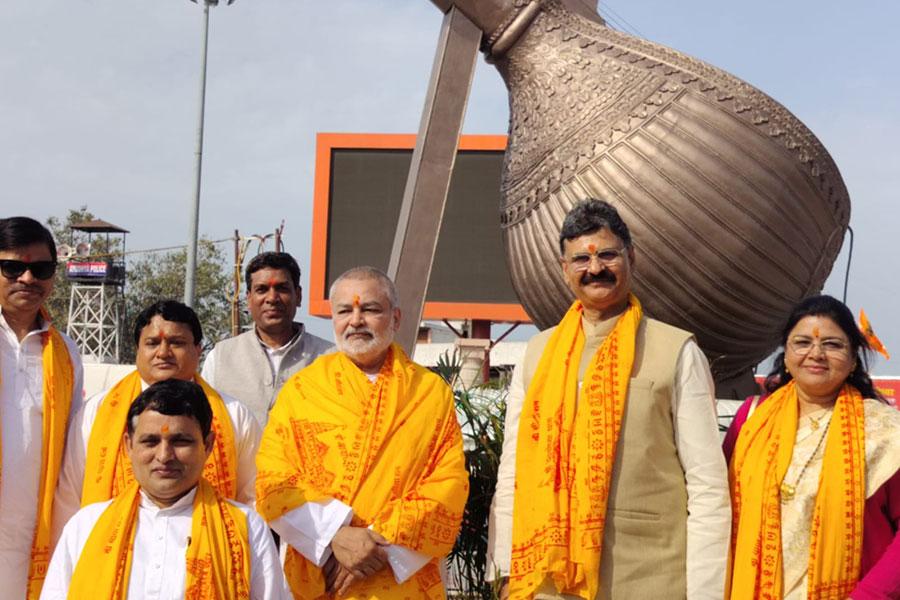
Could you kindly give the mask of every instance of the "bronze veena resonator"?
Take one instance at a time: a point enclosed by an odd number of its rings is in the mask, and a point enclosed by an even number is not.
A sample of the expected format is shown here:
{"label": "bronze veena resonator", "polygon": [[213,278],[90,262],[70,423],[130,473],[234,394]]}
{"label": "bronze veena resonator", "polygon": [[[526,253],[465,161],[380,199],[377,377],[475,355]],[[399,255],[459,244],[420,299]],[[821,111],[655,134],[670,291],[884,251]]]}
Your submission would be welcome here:
{"label": "bronze veena resonator", "polygon": [[784,107],[759,90],[724,71],[672,49],[608,28],[585,0],[433,0],[444,9],[457,8],[483,32],[481,47],[507,83],[510,109],[509,143],[503,172],[501,218],[509,267],[517,294],[537,326],[545,329],[559,320],[573,298],[560,276],[557,238],[562,219],[573,203],[589,195],[613,202],[631,229],[637,254],[635,291],[650,315],[695,333],[719,382],[744,374],[773,350],[790,308],[799,300],[820,290],[841,247],[850,214],[848,192],[832,159],[814,134]]}

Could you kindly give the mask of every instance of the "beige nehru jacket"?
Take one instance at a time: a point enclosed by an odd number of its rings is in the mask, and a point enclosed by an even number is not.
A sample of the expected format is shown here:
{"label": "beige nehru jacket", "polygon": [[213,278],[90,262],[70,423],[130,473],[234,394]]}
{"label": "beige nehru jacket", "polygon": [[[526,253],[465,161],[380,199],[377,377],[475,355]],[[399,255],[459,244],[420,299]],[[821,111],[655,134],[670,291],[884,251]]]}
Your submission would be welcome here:
{"label": "beige nehru jacket", "polygon": [[[721,454],[714,409],[712,383],[705,359],[689,333],[645,317],[637,332],[635,360],[613,470],[603,543],[599,598],[722,598],[730,532],[730,509],[725,462]],[[515,460],[515,442],[506,438],[492,512],[489,539],[489,569],[507,573],[510,551]],[[507,435],[516,435],[523,398],[553,329],[532,338],[514,377],[507,410]],[[596,324],[582,320],[586,340],[579,366],[579,382],[595,352],[614,325],[617,318]],[[559,598],[549,579],[536,594],[536,598]]]}

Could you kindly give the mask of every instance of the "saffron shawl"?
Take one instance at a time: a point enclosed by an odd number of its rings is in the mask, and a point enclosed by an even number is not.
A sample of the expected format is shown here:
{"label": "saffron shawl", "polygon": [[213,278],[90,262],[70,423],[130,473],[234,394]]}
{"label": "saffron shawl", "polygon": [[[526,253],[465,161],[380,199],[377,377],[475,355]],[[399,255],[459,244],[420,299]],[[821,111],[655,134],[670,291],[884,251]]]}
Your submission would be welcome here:
{"label": "saffron shawl", "polygon": [[[246,514],[216,492],[210,483],[201,478],[194,500],[191,533],[186,554],[185,600],[250,600],[250,555]],[[67,597],[73,600],[88,598],[102,600],[123,600],[127,597],[133,557],[133,547],[138,517],[137,513],[140,502],[139,485],[132,483],[116,497],[100,516],[87,540],[73,572]]]}
{"label": "saffron shawl", "polygon": [[[353,508],[353,526],[372,528],[390,541],[434,558],[405,583],[397,584],[389,567],[352,586],[344,598],[444,598],[444,593],[437,562],[452,549],[460,525],[468,491],[460,428],[456,418],[452,391],[438,376],[409,360],[400,347],[393,345],[375,383],[370,381],[342,352],[321,356],[311,365],[292,377],[280,392],[263,435],[257,459],[257,510],[269,522],[308,502],[334,498]],[[285,564],[285,576],[296,599],[310,599],[324,596],[325,584],[321,570],[289,546]]]}
{"label": "saffron shawl", "polygon": [[522,410],[517,446],[511,565],[509,580],[510,600],[530,598],[548,575],[559,592],[593,600],[598,591],[602,544],[610,482],[635,353],[636,334],[642,315],[641,303],[631,294],[628,306],[593,357],[585,373],[580,394],[578,388],[578,370],[585,339],[581,324],[583,308],[580,302],[574,302],[548,341],[529,386]]}
{"label": "saffron shawl", "polygon": [[[729,597],[733,600],[782,597],[783,589],[780,488],[791,461],[799,414],[796,384],[792,381],[774,393],[756,409],[740,430],[729,469],[733,509],[731,582]],[[812,522],[807,590],[809,599],[846,599],[855,586],[860,572],[864,507],[866,492],[865,427],[863,399],[855,387],[844,385],[835,403],[827,436]]]}
{"label": "saffron shawl", "polygon": [[[52,325],[42,335],[42,367],[43,377],[42,400],[43,404],[41,466],[39,482],[37,521],[32,545],[27,587],[27,600],[38,600],[49,564],[52,511],[53,501],[62,459],[74,385],[74,368],[62,335]],[[50,320],[47,313],[42,307],[41,315],[44,320]]]}
{"label": "saffron shawl", "polygon": [[[132,467],[125,448],[123,437],[126,427],[127,414],[132,401],[142,392],[142,382],[138,372],[134,371],[118,382],[108,393],[100,405],[92,427],[87,447],[84,482],[82,492],[82,506],[114,498],[134,482]],[[215,433],[214,449],[204,466],[203,475],[221,495],[234,500],[236,493],[237,466],[234,428],[222,397],[197,374],[194,379],[203,389],[209,401],[213,415],[212,429]]]}

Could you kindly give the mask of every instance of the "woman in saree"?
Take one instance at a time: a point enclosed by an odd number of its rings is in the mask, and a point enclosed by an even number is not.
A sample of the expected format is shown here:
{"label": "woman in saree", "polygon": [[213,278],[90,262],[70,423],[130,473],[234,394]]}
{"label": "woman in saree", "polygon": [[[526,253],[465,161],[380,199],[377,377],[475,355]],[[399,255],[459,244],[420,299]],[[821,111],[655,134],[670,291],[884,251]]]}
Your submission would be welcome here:
{"label": "woman in saree", "polygon": [[728,598],[733,600],[762,598],[807,599],[867,599],[900,598],[900,410],[886,403],[875,389],[867,372],[869,345],[846,306],[828,295],[805,299],[792,312],[782,334],[783,349],[766,381],[767,397],[750,397],[740,408],[725,439],[724,448],[728,460],[733,509],[732,565]]}

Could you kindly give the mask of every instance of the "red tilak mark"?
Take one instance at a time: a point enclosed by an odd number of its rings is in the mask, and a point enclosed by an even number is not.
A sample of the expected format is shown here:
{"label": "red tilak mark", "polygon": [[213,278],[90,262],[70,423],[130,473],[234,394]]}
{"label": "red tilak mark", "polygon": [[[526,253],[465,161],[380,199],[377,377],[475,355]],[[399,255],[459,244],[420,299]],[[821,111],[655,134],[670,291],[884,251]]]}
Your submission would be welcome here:
{"label": "red tilak mark", "polygon": [[820,330],[818,326],[815,326],[813,330],[813,335],[815,338],[819,338],[820,334]]}
{"label": "red tilak mark", "polygon": [[169,431],[169,426],[167,425],[163,425],[161,428],[161,433],[164,434],[168,433]]}
{"label": "red tilak mark", "polygon": [[160,331],[159,330],[158,335],[160,342],[166,341],[167,337],[164,331]]}
{"label": "red tilak mark", "polygon": [[591,254],[594,254],[596,251],[596,245],[594,244],[589,244],[588,249]]}
{"label": "red tilak mark", "polygon": [[24,257],[23,256],[25,262],[30,262],[31,260],[31,255],[29,254],[25,254]]}
{"label": "red tilak mark", "polygon": [[353,297],[353,306],[355,307],[359,307],[360,305],[360,296],[355,294]]}
{"label": "red tilak mark", "polygon": [[275,288],[278,282],[273,278],[268,281],[268,287],[270,288]]}

